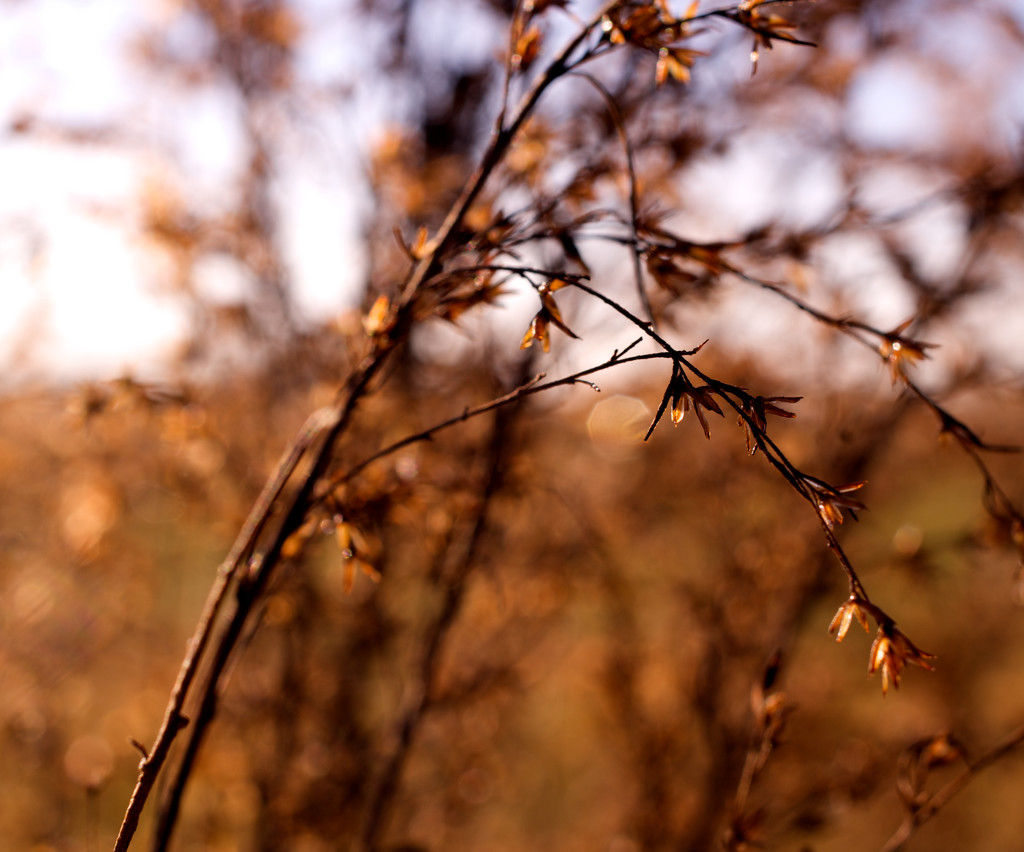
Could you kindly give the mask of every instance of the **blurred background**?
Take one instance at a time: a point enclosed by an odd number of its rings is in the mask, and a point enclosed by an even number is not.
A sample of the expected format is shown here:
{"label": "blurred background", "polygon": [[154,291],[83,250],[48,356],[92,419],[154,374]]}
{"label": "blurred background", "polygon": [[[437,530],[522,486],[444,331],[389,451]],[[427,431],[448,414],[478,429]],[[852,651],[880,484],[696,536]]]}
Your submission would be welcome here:
{"label": "blurred background", "polygon": [[[974,461],[895,383],[879,357],[741,278],[699,263],[649,287],[666,335],[683,347],[708,339],[700,369],[760,394],[804,397],[770,433],[797,466],[838,485],[864,479],[867,509],[840,536],[872,596],[936,662],[935,673],[913,668],[888,696],[866,674],[869,639],[857,628],[837,647],[826,628],[848,591],[812,513],[760,457],[749,458],[732,418],[713,418],[710,442],[689,419],[642,442],[668,376],[636,367],[596,377],[602,392],[564,388],[401,451],[364,470],[346,492],[347,542],[326,535],[277,579],[230,681],[185,804],[174,848],[227,850],[440,849],[707,849],[712,848],[879,849],[902,822],[914,744],[947,734],[950,749],[925,780],[931,790],[1024,721],[1024,649],[1012,518],[995,510]],[[139,756],[128,739],[150,744],[216,568],[286,443],[314,408],[327,402],[361,353],[366,309],[403,280],[419,227],[436,228],[473,167],[498,111],[512,4],[493,0],[88,0],[0,0],[0,801],[5,848],[71,851],[110,848],[134,783]],[[1023,435],[1024,5],[1014,0],[824,0],[780,9],[817,48],[777,43],[751,63],[751,35],[719,19],[702,24],[691,81],[655,86],[654,58],[632,53],[595,67],[628,122],[644,204],[687,240],[724,243],[729,264],[835,315],[890,329],[915,316],[912,337],[938,345],[913,373],[932,396],[990,444],[1019,444]],[[602,308],[564,290],[558,303],[580,342],[553,332],[551,355],[519,352],[537,298],[511,281],[498,307],[419,327],[341,448],[350,463],[547,369],[550,377],[603,360],[637,335]],[[551,92],[491,190],[490,204],[510,210],[569,185],[560,202],[597,223],[578,247],[604,292],[631,299],[629,253],[602,236],[599,209],[629,210],[617,132],[594,89],[570,78]],[[1024,766],[1013,754],[979,776],[912,841],[923,850],[1018,849]],[[546,9],[538,68],[597,8],[573,1]],[[1005,452],[984,457],[1018,512],[1024,500],[1021,459]],[[766,764],[741,796],[769,705],[785,723]]]}

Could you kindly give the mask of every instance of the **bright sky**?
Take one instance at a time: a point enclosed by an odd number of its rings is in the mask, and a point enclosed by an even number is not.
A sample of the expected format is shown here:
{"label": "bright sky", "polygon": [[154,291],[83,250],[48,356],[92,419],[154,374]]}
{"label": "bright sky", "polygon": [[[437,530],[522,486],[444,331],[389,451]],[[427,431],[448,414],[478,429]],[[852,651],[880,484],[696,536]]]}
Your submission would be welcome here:
{"label": "bright sky", "polygon": [[[27,0],[0,2],[0,187],[0,359],[6,376],[82,377],[146,371],[174,348],[187,319],[169,284],[169,272],[141,242],[136,199],[144,186],[163,179],[177,180],[206,205],[217,205],[246,156],[232,92],[214,82],[191,89],[142,71],[131,53],[145,29],[163,29],[169,49],[186,56],[202,47],[202,32],[176,13],[178,4],[163,0]],[[397,115],[361,69],[371,35],[343,25],[337,2],[304,0],[299,73],[302,82],[321,87],[351,86],[355,94],[343,111],[332,101],[302,103],[302,118],[286,142],[296,152],[276,178],[285,253],[301,310],[313,318],[341,310],[364,268],[360,241],[361,155],[372,132]],[[1021,52],[1008,51],[987,23],[965,10],[953,23],[922,14],[918,34],[923,46],[963,56],[964,80],[927,72],[897,53],[855,70],[842,125],[823,132],[845,132],[867,146],[926,151],[964,116],[950,112],[951,94],[981,88],[989,98],[979,131],[1012,147],[1024,126]],[[769,129],[747,128],[724,158],[707,162],[691,174],[688,192],[712,221],[729,222],[738,232],[770,213],[798,210],[812,220],[834,200],[840,180],[835,164],[814,150],[811,130],[805,148]],[[478,28],[466,3],[420,23],[420,35],[443,18],[443,37],[468,49],[479,49]],[[199,267],[197,279],[204,292],[229,298],[245,285],[235,265],[212,258]],[[854,63],[864,48],[862,32],[837,26],[831,36]],[[119,137],[82,138],[110,126],[121,129]],[[27,117],[38,119],[38,128],[19,134],[16,124]],[[47,130],[47,125],[76,132],[78,139]],[[1008,3],[1009,12],[1021,15],[1020,4]]]}
{"label": "bright sky", "polygon": [[[145,370],[167,355],[182,335],[187,318],[157,257],[141,243],[136,199],[147,184],[167,178],[169,168],[177,168],[207,209],[226,193],[247,155],[230,91],[215,84],[187,89],[143,73],[130,53],[144,29],[158,27],[173,13],[173,4],[107,0],[32,0],[3,6],[4,26],[0,28],[0,126],[8,131],[0,135],[0,352],[6,375],[75,377]],[[358,218],[359,140],[338,116],[325,116],[322,125],[306,128],[310,138],[294,140],[301,152],[275,180],[282,211],[282,239],[300,309],[313,317],[340,310],[363,268]],[[351,56],[352,36],[336,28],[311,28],[299,71],[324,86],[354,75],[351,63],[332,61],[330,55]],[[229,299],[238,286],[238,267],[213,260],[199,267],[199,287]],[[167,41],[183,55],[195,50],[197,32],[177,17]],[[35,127],[28,133],[16,133],[15,124],[31,115]],[[355,106],[372,117],[376,109],[370,101]],[[118,127],[117,139],[105,133],[107,127]],[[387,113],[377,108],[376,121],[383,123]],[[317,15],[316,3],[308,2],[309,14]]]}

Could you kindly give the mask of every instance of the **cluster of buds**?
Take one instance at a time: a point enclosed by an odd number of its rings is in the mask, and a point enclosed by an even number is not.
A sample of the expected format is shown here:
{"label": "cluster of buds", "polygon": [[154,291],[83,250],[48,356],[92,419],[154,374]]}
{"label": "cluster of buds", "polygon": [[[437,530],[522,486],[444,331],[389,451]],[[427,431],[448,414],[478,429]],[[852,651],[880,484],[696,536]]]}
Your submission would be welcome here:
{"label": "cluster of buds", "polygon": [[879,346],[879,352],[888,366],[893,384],[907,379],[907,368],[928,357],[927,350],[936,346],[906,337],[902,333],[914,322],[913,318],[901,324],[889,332],[885,333]]}
{"label": "cluster of buds", "polygon": [[871,603],[856,595],[852,595],[838,610],[829,625],[829,633],[835,633],[838,643],[843,640],[854,619],[867,631],[869,630],[868,615],[872,615],[878,623],[878,631],[870,650],[868,673],[881,672],[883,696],[891,686],[899,688],[901,674],[907,664],[915,665],[930,671],[935,669],[928,661],[934,659],[934,655],[922,651],[901,631],[896,627],[894,622]]}
{"label": "cluster of buds", "polygon": [[693,2],[682,18],[675,18],[664,0],[658,2],[634,4],[624,3],[609,11],[603,18],[602,27],[606,38],[613,44],[629,44],[657,56],[656,83],[660,85],[670,78],[682,83],[688,82],[690,78],[690,69],[702,52],[679,46],[680,42],[694,35],[688,23],[697,13],[698,1]]}
{"label": "cluster of buds", "polygon": [[549,329],[552,323],[573,339],[580,339],[563,321],[561,314],[552,294],[566,285],[564,280],[556,278],[545,282],[536,288],[541,302],[541,308],[534,317],[521,343],[521,349],[529,348],[535,340],[539,340],[545,353],[550,351]]}

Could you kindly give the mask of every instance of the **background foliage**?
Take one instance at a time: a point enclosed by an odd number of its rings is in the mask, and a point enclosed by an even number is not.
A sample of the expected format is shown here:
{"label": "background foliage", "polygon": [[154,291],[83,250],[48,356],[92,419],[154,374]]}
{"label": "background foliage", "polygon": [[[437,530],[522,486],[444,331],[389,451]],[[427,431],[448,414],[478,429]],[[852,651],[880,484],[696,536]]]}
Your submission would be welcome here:
{"label": "background foliage", "polygon": [[[193,91],[229,91],[245,152],[215,199],[168,153],[128,207],[157,276],[190,311],[189,335],[161,379],[98,381],[67,390],[21,388],[0,402],[2,755],[0,833],[14,849],[103,849],[112,842],[196,621],[218,565],[286,443],[372,351],[395,347],[335,449],[334,489],[290,538],[221,685],[219,709],[186,789],[174,849],[751,849],[876,849],[908,837],[922,849],[1017,848],[1024,692],[1019,604],[1021,459],[992,449],[1019,441],[1024,414],[1016,333],[1023,174],[1007,72],[1021,65],[1020,10],[994,2],[746,4],[747,20],[705,19],[676,44],[661,25],[688,9],[644,4],[609,12],[607,59],[552,87],[467,214],[443,282],[400,314],[400,291],[478,161],[502,102],[503,65],[523,89],[595,12],[584,4],[448,4],[424,0],[340,7],[206,1],[178,4],[134,45],[140,67]],[[332,316],[313,318],[295,293],[286,177],[295,160],[323,154],[323,115],[359,116],[367,90],[394,104],[387,129],[366,128],[363,172],[368,192],[358,293],[340,293]],[[663,361],[639,361],[561,388],[522,397],[356,468],[382,449],[522,386],[543,370],[551,380],[620,354],[642,331],[592,292],[645,317],[680,351],[711,341],[689,360],[716,383],[772,398],[798,418],[768,417],[767,434],[791,465],[836,486],[867,481],[852,503],[826,490],[820,517],[794,482],[754,454],[721,395],[684,391]],[[824,518],[874,600],[934,659],[935,671],[905,670],[899,691],[865,679],[869,643],[856,626],[837,648],[826,629],[851,586],[826,544]],[[356,86],[304,76],[311,34],[336,24],[364,34]],[[124,122],[89,132],[26,111],[9,133],[76,144],[123,144]],[[451,274],[471,251],[480,259],[552,271],[552,275]],[[966,770],[964,790],[918,830],[927,797]],[[244,284],[230,298],[200,286],[212,258]],[[897,104],[863,94],[874,73]],[[907,76],[920,104],[897,100]],[[137,845],[146,843],[156,815],[147,811]],[[779,43],[779,34],[814,42],[817,48]],[[643,443],[660,404],[670,412]]]}

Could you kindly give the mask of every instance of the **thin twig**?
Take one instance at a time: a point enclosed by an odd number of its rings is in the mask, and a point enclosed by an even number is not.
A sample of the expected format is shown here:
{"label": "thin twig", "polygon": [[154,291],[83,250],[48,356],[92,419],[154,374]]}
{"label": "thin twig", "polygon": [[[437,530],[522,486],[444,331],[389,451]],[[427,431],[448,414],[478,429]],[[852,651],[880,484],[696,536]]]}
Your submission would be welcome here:
{"label": "thin twig", "polygon": [[1024,742],[1024,726],[1020,726],[975,760],[971,761],[965,769],[926,800],[908,811],[902,824],[882,848],[880,852],[900,852],[906,845],[921,826],[933,818],[958,793],[982,771],[1018,749]]}
{"label": "thin twig", "polygon": [[[364,852],[373,852],[379,847],[380,837],[386,826],[403,770],[413,745],[416,734],[433,700],[440,657],[446,640],[461,608],[466,589],[466,580],[476,561],[481,541],[486,529],[488,512],[493,497],[500,488],[505,460],[512,454],[509,433],[516,408],[505,405],[499,408],[487,447],[486,464],[479,496],[475,503],[471,517],[463,519],[459,533],[438,558],[446,564],[434,574],[442,589],[443,599],[441,609],[424,635],[424,649],[420,662],[415,694],[399,721],[397,728],[397,744],[386,761],[369,794],[358,849]],[[506,396],[509,402],[519,402],[524,396],[514,391]]]}
{"label": "thin twig", "polygon": [[254,505],[227,557],[218,569],[217,578],[209,594],[182,664],[154,744],[147,750],[137,745],[145,755],[140,762],[139,775],[114,846],[115,852],[127,849],[137,828],[139,818],[155,782],[166,760],[172,743],[180,730],[187,726],[189,720],[183,714],[184,705],[214,631],[215,625],[230,586],[252,553],[277,501],[323,420],[324,412],[320,410],[310,417],[277,466]]}
{"label": "thin twig", "polygon": [[[274,568],[287,536],[301,525],[317,482],[327,471],[336,442],[348,426],[356,406],[411,324],[414,303],[425,282],[435,274],[465,215],[548,87],[568,70],[571,57],[599,24],[606,8],[616,5],[611,1],[568,44],[529,89],[510,125],[496,131],[477,168],[443,223],[430,250],[411,271],[398,302],[394,334],[374,337],[359,367],[352,373],[336,405],[314,415],[290,446],[262,492],[227,559],[222,563],[173,689],[156,741],[140,764],[139,776],[115,842],[114,852],[127,850],[137,829],[139,819],[178,732],[189,722],[182,712],[213,636],[218,617],[232,582],[238,580],[273,514],[284,518],[258,556],[258,565],[236,596],[238,606],[227,628],[220,635],[200,701],[203,725],[193,725],[185,757],[169,787],[156,848],[164,848],[169,841],[185,783],[209,721],[214,712],[219,678],[242,631],[241,626]],[[290,499],[282,493],[300,460],[306,457],[314,440],[321,441],[310,457],[310,468]]]}
{"label": "thin twig", "polygon": [[633,247],[631,253],[635,286],[643,308],[643,312],[653,327],[655,320],[652,308],[644,284],[640,258],[638,231],[639,214],[638,181],[635,164],[635,156],[622,115],[611,93],[597,78],[588,73],[576,71],[574,75],[586,80],[596,89],[605,102],[610,116],[618,134],[625,154],[629,189],[630,225]]}
{"label": "thin twig", "polygon": [[428,440],[440,432],[471,419],[511,404],[525,397],[550,390],[557,387],[568,386],[582,382],[587,377],[619,365],[654,359],[664,359],[669,356],[663,353],[649,353],[624,357],[624,353],[634,346],[636,341],[620,353],[615,353],[603,363],[548,382],[542,382],[546,374],[540,373],[528,382],[504,395],[472,408],[466,408],[463,412],[392,443],[374,453],[330,480],[333,487],[349,481],[375,462],[408,446]]}

